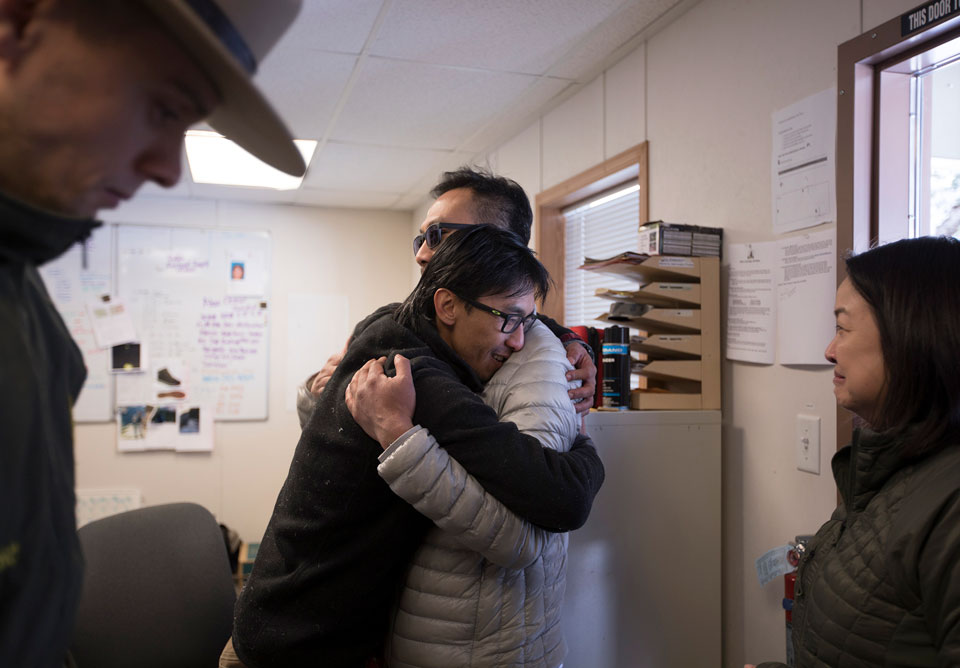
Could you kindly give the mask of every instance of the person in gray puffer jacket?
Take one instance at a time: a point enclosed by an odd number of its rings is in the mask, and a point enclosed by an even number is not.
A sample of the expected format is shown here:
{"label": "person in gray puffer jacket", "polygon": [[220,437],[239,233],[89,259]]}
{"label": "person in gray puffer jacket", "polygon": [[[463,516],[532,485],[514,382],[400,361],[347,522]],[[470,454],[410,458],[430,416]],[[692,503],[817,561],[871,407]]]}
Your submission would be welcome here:
{"label": "person in gray puffer jacket", "polygon": [[[482,488],[426,431],[422,429],[383,455],[378,471],[392,490],[437,524],[415,555],[395,612],[388,648],[389,666],[523,666],[557,668],[567,652],[560,625],[566,570],[567,534],[548,532],[516,516]],[[524,348],[512,355],[488,383],[482,396],[502,420],[515,422],[522,432],[536,437],[546,447],[566,452],[575,437],[580,421],[566,392],[580,383],[566,381],[565,372],[573,368],[559,339],[540,321],[526,334]],[[298,388],[297,411],[304,425],[315,407],[317,397],[309,391],[313,375]]]}
{"label": "person in gray puffer jacket", "polygon": [[[960,240],[940,237],[912,239],[881,246],[847,260],[847,277],[837,290],[837,332],[825,355],[834,365],[834,386],[838,402],[868,424],[856,430],[852,443],[836,453],[832,466],[843,503],[809,544],[798,568],[793,615],[794,664],[797,668],[898,666],[911,667],[960,666],[960,280]],[[763,663],[761,668],[783,667],[782,663]]]}
{"label": "person in gray puffer jacket", "polygon": [[[504,666],[558,668],[567,654],[560,623],[565,585],[567,534],[546,532],[517,517],[489,494],[423,428],[394,444],[383,453],[378,471],[394,492],[436,523],[413,558],[394,616],[386,653],[390,668],[445,668],[451,666]],[[484,402],[495,410],[502,421],[515,422],[522,432],[535,436],[546,447],[566,452],[576,437],[580,421],[568,397],[565,374],[571,368],[562,345],[543,323],[536,322],[526,335],[523,349],[513,354],[489,381],[483,393]]]}

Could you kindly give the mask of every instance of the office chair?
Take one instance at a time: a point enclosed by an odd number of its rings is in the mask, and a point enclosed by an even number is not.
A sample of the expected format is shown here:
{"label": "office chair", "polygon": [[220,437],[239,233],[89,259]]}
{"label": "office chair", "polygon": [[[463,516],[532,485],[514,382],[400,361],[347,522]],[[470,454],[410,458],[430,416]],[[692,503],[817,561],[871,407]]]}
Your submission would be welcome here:
{"label": "office chair", "polygon": [[71,650],[77,668],[216,668],[221,650],[231,633],[235,592],[225,544],[218,523],[204,507],[189,503],[177,503],[134,510],[94,521],[78,530],[85,559],[85,577]]}

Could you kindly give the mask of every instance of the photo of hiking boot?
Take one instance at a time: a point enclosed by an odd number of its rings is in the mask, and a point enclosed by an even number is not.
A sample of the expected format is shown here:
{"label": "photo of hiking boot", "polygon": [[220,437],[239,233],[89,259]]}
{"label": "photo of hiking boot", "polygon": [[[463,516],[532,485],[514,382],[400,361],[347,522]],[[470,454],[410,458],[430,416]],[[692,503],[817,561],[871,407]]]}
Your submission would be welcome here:
{"label": "photo of hiking boot", "polygon": [[181,384],[181,381],[176,378],[172,376],[166,367],[165,367],[158,371],[157,380],[162,383],[172,386],[177,386]]}

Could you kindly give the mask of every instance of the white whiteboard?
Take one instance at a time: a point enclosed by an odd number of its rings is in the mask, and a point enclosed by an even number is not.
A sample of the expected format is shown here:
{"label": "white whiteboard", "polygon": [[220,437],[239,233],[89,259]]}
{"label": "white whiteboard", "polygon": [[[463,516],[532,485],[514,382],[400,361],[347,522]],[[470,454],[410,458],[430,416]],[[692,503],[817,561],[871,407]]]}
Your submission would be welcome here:
{"label": "white whiteboard", "polygon": [[39,268],[39,272],[56,307],[81,350],[88,374],[73,411],[74,420],[78,422],[107,422],[113,419],[114,383],[109,371],[110,351],[97,348],[85,307],[87,303],[113,291],[113,239],[112,228],[103,226],[96,229],[86,243],[86,250],[79,244],[73,246],[63,255]]}
{"label": "white whiteboard", "polygon": [[[267,418],[269,337],[268,303],[270,268],[270,237],[268,232],[122,225],[116,229],[116,290],[127,306],[151,360],[178,360],[190,369],[192,402],[213,407],[216,420],[254,420]],[[240,276],[234,278],[235,265],[241,265]]]}

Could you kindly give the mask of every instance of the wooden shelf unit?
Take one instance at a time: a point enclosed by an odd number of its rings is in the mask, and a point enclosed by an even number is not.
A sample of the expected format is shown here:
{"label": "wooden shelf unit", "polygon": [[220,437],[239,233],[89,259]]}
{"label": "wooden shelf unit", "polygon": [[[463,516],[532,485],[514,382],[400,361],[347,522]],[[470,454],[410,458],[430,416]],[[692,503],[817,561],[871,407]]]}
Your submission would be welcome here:
{"label": "wooden shelf unit", "polygon": [[613,318],[604,313],[598,320],[639,330],[644,341],[631,343],[631,350],[637,352],[646,364],[639,373],[643,378],[642,389],[631,391],[631,408],[642,410],[719,410],[721,406],[720,306],[719,259],[710,257],[652,256],[640,264],[617,264],[586,270],[612,274],[636,280],[641,284],[637,291],[597,291],[599,296],[615,301],[626,301],[652,306],[642,315]]}

